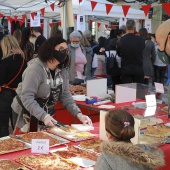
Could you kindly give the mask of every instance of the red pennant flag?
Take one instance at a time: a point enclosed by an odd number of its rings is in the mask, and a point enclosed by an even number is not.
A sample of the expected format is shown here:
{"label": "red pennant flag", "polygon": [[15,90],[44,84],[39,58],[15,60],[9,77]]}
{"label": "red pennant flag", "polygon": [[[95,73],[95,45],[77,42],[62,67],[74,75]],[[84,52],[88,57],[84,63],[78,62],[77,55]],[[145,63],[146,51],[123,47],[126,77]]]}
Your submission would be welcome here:
{"label": "red pennant flag", "polygon": [[58,25],[61,27],[62,24],[60,20],[58,23]]}
{"label": "red pennant flag", "polygon": [[142,20],[137,21],[141,24],[142,24]]}
{"label": "red pennant flag", "polygon": [[12,23],[12,18],[9,16],[7,16],[7,18],[8,22]]}
{"label": "red pennant flag", "polygon": [[97,2],[93,1],[91,1],[91,2],[92,12],[97,4]]}
{"label": "red pennant flag", "polygon": [[17,21],[18,17],[19,16],[14,16],[15,23]]}
{"label": "red pennant flag", "polygon": [[56,5],[60,6],[62,2],[60,0],[59,3]]}
{"label": "red pennant flag", "polygon": [[106,30],[108,27],[108,25],[106,23],[105,26]]}
{"label": "red pennant flag", "polygon": [[163,3],[162,5],[166,12],[169,17],[170,14],[170,3]]}
{"label": "red pennant flag", "polygon": [[113,6],[112,4],[105,4],[106,8],[106,11],[107,15],[108,15]]}
{"label": "red pennant flag", "polygon": [[24,22],[25,21],[19,20],[19,25],[22,26]]}
{"label": "red pennant flag", "polygon": [[74,18],[75,19],[77,20],[77,15],[75,15]]}
{"label": "red pennant flag", "polygon": [[90,20],[90,24],[94,23],[93,22],[93,20]]}
{"label": "red pennant flag", "polygon": [[45,10],[45,8],[41,8],[43,9],[40,9],[42,16],[44,16]]}
{"label": "red pennant flag", "polygon": [[129,10],[130,6],[131,5],[122,5],[122,7],[125,18]]}
{"label": "red pennant flag", "polygon": [[0,18],[4,17],[2,16],[4,15],[0,13]]}
{"label": "red pennant flag", "polygon": [[23,14],[22,17],[22,19],[25,23],[26,15],[27,14]]}
{"label": "red pennant flag", "polygon": [[51,8],[54,12],[55,3],[51,4],[50,5]]}
{"label": "red pennant flag", "polygon": [[142,8],[145,14],[145,16],[147,16],[149,11],[151,7],[151,5],[143,5]]}
{"label": "red pennant flag", "polygon": [[42,22],[40,26],[41,28],[42,29],[43,29],[43,25]]}
{"label": "red pennant flag", "polygon": [[33,12],[32,11],[31,16],[34,21],[35,12]]}
{"label": "red pennant flag", "polygon": [[54,23],[49,23],[49,25],[52,29],[53,24]]}
{"label": "red pennant flag", "polygon": [[82,1],[83,0],[79,0],[79,5]]}
{"label": "red pennant flag", "polygon": [[97,23],[98,27],[98,29],[101,25],[101,23]]}

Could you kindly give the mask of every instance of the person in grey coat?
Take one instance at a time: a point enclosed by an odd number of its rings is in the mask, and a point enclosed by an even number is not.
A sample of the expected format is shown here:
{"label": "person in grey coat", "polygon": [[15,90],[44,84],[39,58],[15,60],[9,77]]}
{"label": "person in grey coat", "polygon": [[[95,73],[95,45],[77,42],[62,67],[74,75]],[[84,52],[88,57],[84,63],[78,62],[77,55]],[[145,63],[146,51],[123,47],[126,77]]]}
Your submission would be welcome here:
{"label": "person in grey coat", "polygon": [[139,30],[139,35],[142,36],[145,40],[145,47],[143,51],[143,62],[144,78],[144,83],[147,84],[149,83],[149,78],[153,78],[154,74],[153,64],[156,58],[156,55],[154,43],[152,42],[146,28],[143,28]]}
{"label": "person in grey coat", "polygon": [[[83,80],[85,73],[85,67],[87,63],[86,54],[86,52],[84,48],[80,43],[82,36],[79,31],[73,31],[70,35],[70,39],[71,43],[68,46],[70,59],[69,72],[69,78],[70,84],[77,85],[77,84],[81,84],[81,82],[85,82]],[[78,72],[80,73],[79,77],[77,73]]]}
{"label": "person in grey coat", "polygon": [[130,140],[135,136],[134,125],[134,118],[129,113],[124,110],[114,110],[109,112],[106,116],[105,120],[105,124],[106,134],[108,138],[108,142],[104,142],[101,144],[101,148],[102,154],[98,158],[97,162],[96,162],[94,170],[151,170],[156,169],[165,165],[164,155],[162,151],[156,147],[148,145],[136,145],[132,144]]}
{"label": "person in grey coat", "polygon": [[20,128],[22,132],[29,132],[29,121],[30,123],[29,117],[33,116],[37,119],[42,122],[47,126],[53,127],[57,121],[53,119],[52,115],[55,114],[54,107],[57,101],[61,101],[62,105],[67,108],[70,113],[78,118],[82,122],[85,124],[87,123],[91,125],[91,121],[89,117],[82,114],[80,110],[75,103],[71,95],[69,88],[68,71],[67,69],[69,60],[68,55],[68,47],[65,40],[61,38],[52,37],[46,41],[40,48],[38,52],[38,58],[31,60],[27,68],[23,74],[22,81],[18,86],[16,91],[17,95],[14,99],[12,105],[14,121],[16,124],[16,128]]}
{"label": "person in grey coat", "polygon": [[93,48],[92,50],[91,45],[86,37],[82,35],[81,44],[84,48],[86,52],[86,57],[87,63],[85,67],[85,71],[84,75],[88,78],[89,77],[91,77],[91,72],[92,62]]}

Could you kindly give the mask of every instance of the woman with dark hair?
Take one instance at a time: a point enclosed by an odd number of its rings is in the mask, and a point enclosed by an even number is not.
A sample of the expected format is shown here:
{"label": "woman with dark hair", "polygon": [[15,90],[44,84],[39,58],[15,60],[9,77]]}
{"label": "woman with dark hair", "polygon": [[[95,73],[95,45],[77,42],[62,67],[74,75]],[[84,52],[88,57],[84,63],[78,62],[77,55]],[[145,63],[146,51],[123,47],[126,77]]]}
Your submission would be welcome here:
{"label": "woman with dark hair", "polygon": [[134,118],[129,113],[124,110],[113,110],[108,113],[105,118],[105,124],[106,134],[108,138],[108,142],[103,142],[101,147],[102,153],[102,154],[98,159],[95,166],[94,170],[151,170],[156,169],[165,165],[164,155],[162,151],[156,147],[147,145],[135,145],[131,143],[131,139],[135,136],[134,125]]}
{"label": "woman with dark hair", "polygon": [[[89,117],[82,114],[80,110],[75,103],[71,95],[69,88],[68,72],[67,68],[69,63],[68,52],[68,47],[65,40],[61,38],[53,37],[44,42],[41,46],[38,52],[38,57],[32,60],[25,71],[23,75],[22,83],[20,83],[16,91],[17,95],[12,103],[12,107],[14,112],[15,122],[17,116],[17,121],[16,130],[20,127],[22,132],[35,131],[38,129],[32,129],[32,124],[39,121],[43,122],[47,126],[53,127],[57,122],[52,116],[55,112],[54,107],[57,101],[61,101],[62,105],[68,109],[71,114],[72,114],[85,124],[87,123],[91,125],[91,121]],[[22,110],[25,110],[24,114],[22,114]]]}
{"label": "woman with dark hair", "polygon": [[139,35],[143,37],[145,40],[145,47],[143,51],[143,64],[144,78],[144,82],[145,84],[149,84],[149,79],[153,78],[154,75],[153,64],[156,58],[155,48],[154,44],[151,40],[151,39],[146,28],[141,28],[139,31]]}
{"label": "woman with dark hair", "polygon": [[[116,46],[118,39],[119,38],[124,34],[123,30],[115,29],[114,32],[114,36],[112,37],[115,37],[111,39],[105,50],[106,62],[106,66],[107,74],[111,76],[112,80],[112,90],[116,91],[115,90],[115,85],[120,84],[122,83],[121,78],[121,59],[117,54],[116,50]],[[113,62],[108,62],[111,60]],[[113,34],[113,29],[112,32]],[[114,62],[114,66],[113,64]]]}
{"label": "woman with dark hair", "polygon": [[25,55],[25,58],[27,62],[31,60],[33,58],[34,52],[34,47],[33,42],[32,44],[29,40],[31,32],[30,28],[28,27],[27,27],[22,30],[22,34],[20,44],[20,46],[23,51]]}

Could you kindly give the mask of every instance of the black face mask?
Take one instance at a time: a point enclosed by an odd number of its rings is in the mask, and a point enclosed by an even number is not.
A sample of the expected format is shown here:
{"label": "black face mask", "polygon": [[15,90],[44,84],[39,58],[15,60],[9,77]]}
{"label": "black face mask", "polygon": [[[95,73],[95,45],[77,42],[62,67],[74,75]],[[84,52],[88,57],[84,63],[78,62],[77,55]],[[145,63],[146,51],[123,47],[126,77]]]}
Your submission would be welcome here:
{"label": "black face mask", "polygon": [[59,62],[60,62],[60,64],[64,63],[64,62],[66,59],[68,55],[68,54],[67,50],[54,50],[54,51],[53,55],[55,59]]}

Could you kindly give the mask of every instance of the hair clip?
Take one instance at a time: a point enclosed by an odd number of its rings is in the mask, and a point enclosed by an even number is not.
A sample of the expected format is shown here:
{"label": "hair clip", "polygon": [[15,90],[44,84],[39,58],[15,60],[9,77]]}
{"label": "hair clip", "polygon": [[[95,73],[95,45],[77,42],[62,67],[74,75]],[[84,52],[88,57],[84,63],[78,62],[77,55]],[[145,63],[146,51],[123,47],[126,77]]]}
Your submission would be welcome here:
{"label": "hair clip", "polygon": [[124,127],[130,126],[130,122],[124,122]]}

